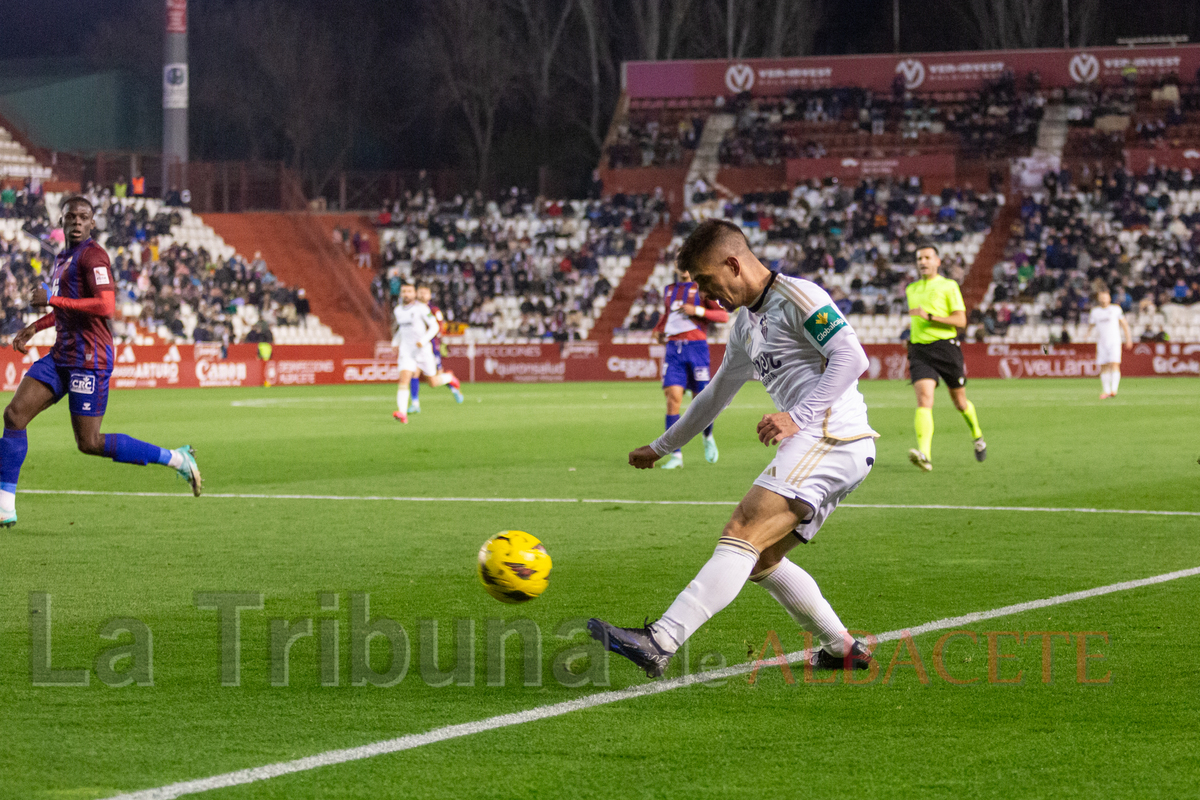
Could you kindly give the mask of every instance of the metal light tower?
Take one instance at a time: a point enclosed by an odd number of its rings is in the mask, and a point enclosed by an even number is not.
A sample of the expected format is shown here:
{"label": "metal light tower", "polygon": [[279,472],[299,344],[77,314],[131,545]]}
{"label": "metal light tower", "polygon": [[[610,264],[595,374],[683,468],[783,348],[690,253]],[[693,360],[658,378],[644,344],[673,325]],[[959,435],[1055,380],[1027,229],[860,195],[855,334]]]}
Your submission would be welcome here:
{"label": "metal light tower", "polygon": [[188,111],[187,0],[165,0],[165,34],[163,78],[163,112],[162,189],[164,195],[174,187],[181,191],[187,187],[188,137]]}

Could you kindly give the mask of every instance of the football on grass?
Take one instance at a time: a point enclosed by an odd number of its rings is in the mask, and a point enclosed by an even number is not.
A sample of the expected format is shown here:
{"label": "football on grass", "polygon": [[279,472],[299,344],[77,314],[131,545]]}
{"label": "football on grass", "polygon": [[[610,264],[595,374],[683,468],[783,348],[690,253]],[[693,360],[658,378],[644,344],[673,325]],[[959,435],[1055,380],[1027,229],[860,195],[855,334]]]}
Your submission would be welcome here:
{"label": "football on grass", "polygon": [[551,559],[545,547],[537,538],[526,532],[510,530],[498,533],[487,540],[480,549],[478,557],[478,572],[480,580],[489,594],[501,602],[513,604],[528,601],[542,594],[548,586],[548,577],[552,567]]}

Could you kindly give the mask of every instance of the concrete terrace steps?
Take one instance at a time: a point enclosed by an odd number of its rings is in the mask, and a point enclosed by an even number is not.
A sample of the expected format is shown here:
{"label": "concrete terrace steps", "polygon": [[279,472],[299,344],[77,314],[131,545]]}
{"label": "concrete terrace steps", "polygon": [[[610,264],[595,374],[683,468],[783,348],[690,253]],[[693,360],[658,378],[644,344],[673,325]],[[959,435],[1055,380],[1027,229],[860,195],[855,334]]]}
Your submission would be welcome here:
{"label": "concrete terrace steps", "polygon": [[1011,233],[1011,227],[1019,218],[1020,207],[1015,197],[1008,197],[1006,204],[999,208],[990,230],[985,238],[963,283],[962,290],[965,305],[968,313],[982,302],[992,278],[992,270],[995,264],[1003,259],[1005,248]]}
{"label": "concrete terrace steps", "polygon": [[633,303],[641,293],[643,287],[653,272],[663,251],[669,244],[672,238],[672,233],[670,227],[660,226],[651,231],[646,237],[618,286],[614,287],[613,293],[588,338],[604,341],[610,341],[615,328],[623,324]]}
{"label": "concrete terrace steps", "polygon": [[376,270],[358,268],[353,258],[332,243],[332,233],[335,227],[357,230],[371,237],[373,250],[377,252],[377,242],[370,218],[356,214],[314,214],[306,212],[247,212],[249,213],[204,214],[202,219],[247,259],[260,250],[270,270],[285,284],[305,287],[313,311],[322,321],[348,342],[390,339],[390,327],[387,313],[378,306],[369,289]]}

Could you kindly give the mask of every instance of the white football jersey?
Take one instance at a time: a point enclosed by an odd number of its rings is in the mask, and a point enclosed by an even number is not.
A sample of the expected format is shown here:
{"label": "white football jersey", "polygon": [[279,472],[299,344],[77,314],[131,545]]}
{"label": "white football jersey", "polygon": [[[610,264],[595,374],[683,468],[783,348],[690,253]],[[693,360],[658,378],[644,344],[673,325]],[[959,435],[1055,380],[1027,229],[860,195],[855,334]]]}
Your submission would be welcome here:
{"label": "white football jersey", "polygon": [[853,348],[866,360],[856,336],[827,293],[811,281],[778,275],[755,312],[743,306],[736,314],[720,368],[706,388],[693,399],[686,414],[650,446],[661,455],[683,445],[728,406],[743,384],[752,379],[761,381],[778,410],[791,413],[794,419],[801,410],[820,413],[802,431],[842,442],[878,436],[869,426],[866,404],[857,387],[857,378],[829,404],[815,409],[803,409],[806,400],[813,396],[821,382],[830,355],[842,348]]}
{"label": "white football jersey", "polygon": [[415,301],[407,305],[400,304],[395,307],[394,312],[397,329],[392,341],[396,347],[413,348],[428,344],[438,333],[439,327],[428,305]]}
{"label": "white football jersey", "polygon": [[1090,310],[1088,320],[1090,324],[1096,326],[1097,343],[1120,343],[1122,337],[1121,332],[1120,321],[1124,315],[1122,310],[1117,304],[1111,304],[1106,307],[1095,306]]}
{"label": "white football jersey", "polygon": [[[749,368],[753,370],[753,378],[761,382],[780,411],[797,409],[814,390],[824,371],[827,357],[847,340],[858,348],[857,338],[841,335],[852,330],[825,290],[810,281],[778,275],[757,313],[745,308],[739,309],[731,330],[722,366]],[[879,435],[869,427],[866,404],[855,382],[825,411],[821,434],[830,438],[847,440]]]}

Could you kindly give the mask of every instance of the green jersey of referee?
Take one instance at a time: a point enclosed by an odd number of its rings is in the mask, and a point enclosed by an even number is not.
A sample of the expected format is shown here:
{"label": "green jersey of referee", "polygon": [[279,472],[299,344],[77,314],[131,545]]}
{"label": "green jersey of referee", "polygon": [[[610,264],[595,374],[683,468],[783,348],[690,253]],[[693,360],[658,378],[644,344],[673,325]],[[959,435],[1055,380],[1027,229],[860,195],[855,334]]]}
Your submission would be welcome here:
{"label": "green jersey of referee", "polygon": [[911,321],[909,352],[909,369],[917,400],[915,420],[917,448],[909,451],[910,461],[926,472],[932,469],[931,450],[934,427],[932,412],[935,390],[940,378],[945,380],[952,401],[967,422],[974,440],[974,453],[977,461],[986,459],[986,446],[973,403],[967,399],[965,388],[966,378],[963,357],[957,337],[959,328],[966,326],[965,305],[957,283],[938,274],[941,261],[936,246],[926,244],[917,249],[916,259],[920,277],[905,288]]}

